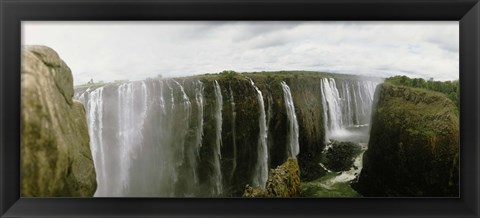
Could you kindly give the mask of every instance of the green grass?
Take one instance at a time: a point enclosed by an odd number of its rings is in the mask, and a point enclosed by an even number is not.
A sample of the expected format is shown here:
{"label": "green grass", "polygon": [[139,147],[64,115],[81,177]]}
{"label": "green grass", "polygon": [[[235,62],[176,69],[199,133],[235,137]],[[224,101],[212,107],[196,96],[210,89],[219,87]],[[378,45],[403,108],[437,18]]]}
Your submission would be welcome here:
{"label": "green grass", "polygon": [[[377,105],[377,110],[384,111],[383,117],[385,123],[391,123],[391,126],[404,126],[411,133],[415,135],[424,134],[429,136],[434,134],[441,127],[445,125],[445,119],[458,119],[458,109],[452,101],[445,94],[438,92],[421,88],[414,88],[408,87],[402,88],[397,86],[399,90],[403,89],[405,91],[398,91],[397,96],[392,96],[388,99],[388,103]],[[383,86],[392,89],[396,86],[389,83],[384,83]],[[452,117],[447,116],[452,113],[457,116]],[[411,100],[406,100],[405,98],[415,99],[415,101]],[[403,93],[408,93],[409,97]],[[413,125],[414,126],[406,126],[408,124]]]}

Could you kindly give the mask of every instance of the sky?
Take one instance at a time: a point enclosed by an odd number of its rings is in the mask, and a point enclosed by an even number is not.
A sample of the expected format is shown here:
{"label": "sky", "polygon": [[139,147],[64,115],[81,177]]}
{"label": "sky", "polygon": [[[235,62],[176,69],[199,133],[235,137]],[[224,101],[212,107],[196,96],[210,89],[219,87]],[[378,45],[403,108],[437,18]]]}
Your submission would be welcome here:
{"label": "sky", "polygon": [[454,80],[459,78],[459,25],[458,21],[397,22],[387,21],[383,22],[295,21],[167,21],[137,22],[59,21],[22,21],[22,45],[45,45],[53,48],[72,70],[75,85],[84,84],[91,80],[108,82],[116,80],[138,80],[159,75],[166,77],[173,77],[209,73],[217,73],[227,69],[242,72],[290,70],[303,70],[385,77],[400,75],[439,80]]}

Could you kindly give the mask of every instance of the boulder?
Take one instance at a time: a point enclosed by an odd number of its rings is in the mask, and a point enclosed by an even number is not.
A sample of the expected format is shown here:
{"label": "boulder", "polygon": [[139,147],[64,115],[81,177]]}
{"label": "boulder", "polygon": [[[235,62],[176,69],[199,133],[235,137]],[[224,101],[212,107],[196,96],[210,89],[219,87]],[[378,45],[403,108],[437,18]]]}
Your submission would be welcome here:
{"label": "boulder", "polygon": [[443,94],[422,89],[405,87],[385,83],[378,86],[375,95],[377,105],[372,114],[371,131],[368,148],[364,154],[362,170],[358,182],[352,186],[364,196],[378,196],[389,197],[393,196],[410,197],[453,197],[459,195],[459,179],[458,175],[459,167],[459,116],[455,104]]}
{"label": "boulder", "polygon": [[93,196],[96,189],[96,175],[91,151],[89,145],[89,138],[85,110],[83,104],[72,99],[74,93],[72,73],[68,66],[63,62],[55,51],[45,46],[27,46],[22,48],[21,79],[21,197],[54,197]]}
{"label": "boulder", "polygon": [[354,163],[355,159],[362,151],[361,146],[352,142],[347,142],[332,140],[329,145],[330,146],[327,150],[325,154],[325,160],[324,165],[325,163],[326,168],[335,172],[343,171],[347,171],[354,167]]}
{"label": "boulder", "polygon": [[246,186],[245,191],[242,197],[296,197],[300,196],[300,172],[298,164],[296,159],[292,158],[288,158],[288,160],[283,164],[274,169],[270,170],[267,182],[265,188]]}

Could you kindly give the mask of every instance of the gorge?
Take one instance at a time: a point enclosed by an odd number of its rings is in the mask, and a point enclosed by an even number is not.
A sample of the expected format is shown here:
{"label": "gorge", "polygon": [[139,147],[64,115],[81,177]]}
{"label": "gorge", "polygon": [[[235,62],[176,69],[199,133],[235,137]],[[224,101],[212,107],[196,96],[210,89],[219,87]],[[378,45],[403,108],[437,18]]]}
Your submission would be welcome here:
{"label": "gorge", "polygon": [[269,171],[285,162],[289,157],[298,158],[302,178],[314,177],[321,160],[325,145],[330,139],[356,141],[350,137],[360,136],[368,139],[368,132],[360,132],[356,130],[368,127],[375,87],[382,80],[350,77],[341,78],[313,75],[296,78],[288,74],[272,77],[261,74],[237,74],[237,78],[205,75],[182,78],[149,79],[142,81],[112,83],[75,89],[75,98],[84,103],[86,109],[93,156],[97,173],[98,189],[94,196],[240,196],[247,184],[253,187],[265,187]]}
{"label": "gorge", "polygon": [[21,196],[26,197],[256,197],[455,197],[459,195],[460,135],[458,81],[451,82],[425,81],[401,76],[382,79],[349,75],[299,71],[240,73],[231,71],[178,78],[151,78],[139,81],[120,81],[109,83],[94,83],[73,87],[72,73],[56,52],[46,46],[29,46],[22,49],[21,145]]}

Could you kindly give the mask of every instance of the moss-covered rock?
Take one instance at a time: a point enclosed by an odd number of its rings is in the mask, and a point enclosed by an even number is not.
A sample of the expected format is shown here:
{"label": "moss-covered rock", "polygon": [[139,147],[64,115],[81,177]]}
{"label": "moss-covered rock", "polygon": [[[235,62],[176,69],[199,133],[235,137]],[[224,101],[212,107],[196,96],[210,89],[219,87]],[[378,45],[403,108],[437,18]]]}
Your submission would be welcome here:
{"label": "moss-covered rock", "polygon": [[356,197],[361,197],[361,195],[353,189],[350,185],[351,181],[343,181],[340,177],[345,174],[337,172],[329,172],[324,176],[313,181],[303,182],[301,184],[301,191],[302,197],[318,198],[322,198],[329,197],[327,198],[349,197],[347,198]]}
{"label": "moss-covered rock", "polygon": [[66,64],[61,60],[56,52],[46,46],[29,46],[22,48],[21,83],[21,196],[25,197],[76,196],[93,196],[96,189],[96,176],[89,144],[89,138],[84,107],[80,102],[73,100],[73,84],[72,73]]}
{"label": "moss-covered rock", "polygon": [[358,182],[353,187],[364,196],[422,196],[426,197],[441,196],[458,196],[459,192],[458,186],[459,144],[459,117],[454,103],[443,94],[422,89],[411,88],[384,83],[376,88],[375,99],[378,103],[372,114],[371,133],[368,148],[364,155],[363,166]]}
{"label": "moss-covered rock", "polygon": [[362,150],[360,145],[356,144],[352,142],[342,142],[334,140],[330,143],[325,155],[325,160],[324,164],[328,169],[336,172],[343,171],[347,171],[353,166],[355,158],[359,155]]}
{"label": "moss-covered rock", "polygon": [[246,186],[245,191],[243,195],[245,197],[296,197],[300,196],[300,170],[296,159],[290,158],[285,163],[281,165],[274,169],[270,170],[268,178],[265,189],[257,187]]}

